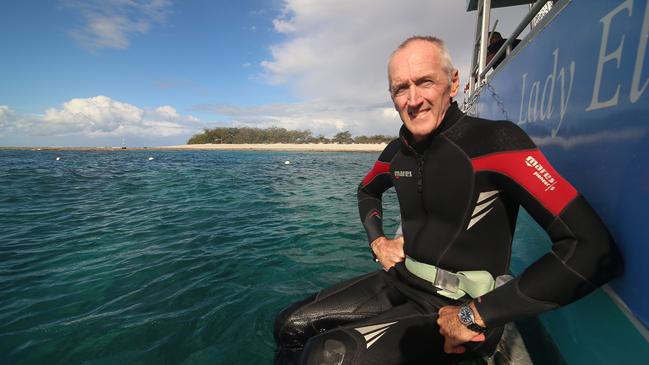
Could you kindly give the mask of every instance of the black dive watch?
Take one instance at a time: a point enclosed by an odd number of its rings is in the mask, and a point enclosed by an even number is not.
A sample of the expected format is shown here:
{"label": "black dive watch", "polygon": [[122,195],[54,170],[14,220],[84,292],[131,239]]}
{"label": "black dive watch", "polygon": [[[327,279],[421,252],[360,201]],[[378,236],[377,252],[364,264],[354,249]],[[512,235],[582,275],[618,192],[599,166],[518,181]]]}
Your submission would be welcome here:
{"label": "black dive watch", "polygon": [[473,311],[469,305],[466,303],[461,305],[458,313],[458,317],[461,323],[471,330],[475,332],[482,333],[486,332],[487,328],[480,325],[476,323]]}

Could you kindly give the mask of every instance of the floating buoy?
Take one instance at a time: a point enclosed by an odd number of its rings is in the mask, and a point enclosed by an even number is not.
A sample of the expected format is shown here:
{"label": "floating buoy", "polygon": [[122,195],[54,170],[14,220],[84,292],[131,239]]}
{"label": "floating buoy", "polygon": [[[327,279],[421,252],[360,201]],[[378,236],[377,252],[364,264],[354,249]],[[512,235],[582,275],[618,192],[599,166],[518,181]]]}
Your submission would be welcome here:
{"label": "floating buoy", "polygon": [[287,161],[284,162],[285,165],[287,165],[291,164],[291,162],[287,160]]}
{"label": "floating buoy", "polygon": [[56,161],[62,160],[61,159],[61,157],[56,157]]}
{"label": "floating buoy", "polygon": [[150,161],[154,160],[154,157],[149,157],[148,160]]}

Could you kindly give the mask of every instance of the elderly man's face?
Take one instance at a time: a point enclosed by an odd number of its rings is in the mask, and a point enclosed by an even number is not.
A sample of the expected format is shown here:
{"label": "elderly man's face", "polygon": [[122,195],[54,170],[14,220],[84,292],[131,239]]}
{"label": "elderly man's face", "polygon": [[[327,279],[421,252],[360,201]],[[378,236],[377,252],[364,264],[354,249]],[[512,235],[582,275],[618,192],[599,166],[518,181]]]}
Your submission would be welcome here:
{"label": "elderly man's face", "polygon": [[450,82],[447,73],[443,70],[438,47],[430,42],[422,41],[414,41],[395,53],[389,63],[390,91],[395,107],[407,129],[411,132],[416,141],[422,140],[436,129],[440,124],[450,104],[451,97],[456,96],[459,85],[459,80],[457,70],[453,71]]}

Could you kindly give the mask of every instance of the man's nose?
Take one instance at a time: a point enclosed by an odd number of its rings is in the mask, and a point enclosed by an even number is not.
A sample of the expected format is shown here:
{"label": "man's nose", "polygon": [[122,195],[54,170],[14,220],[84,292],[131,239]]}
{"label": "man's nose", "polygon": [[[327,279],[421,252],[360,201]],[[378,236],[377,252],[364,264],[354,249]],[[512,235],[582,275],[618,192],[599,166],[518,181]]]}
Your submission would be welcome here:
{"label": "man's nose", "polygon": [[421,97],[420,97],[418,89],[416,85],[412,84],[409,88],[408,95],[408,106],[416,106],[420,104],[421,104]]}

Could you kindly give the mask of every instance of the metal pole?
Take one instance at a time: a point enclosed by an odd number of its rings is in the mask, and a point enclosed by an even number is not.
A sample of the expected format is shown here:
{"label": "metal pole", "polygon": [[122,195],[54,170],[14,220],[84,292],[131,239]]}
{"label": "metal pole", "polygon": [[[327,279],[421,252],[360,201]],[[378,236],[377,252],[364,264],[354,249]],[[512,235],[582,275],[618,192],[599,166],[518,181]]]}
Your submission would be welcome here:
{"label": "metal pole", "polygon": [[[534,17],[545,4],[549,0],[538,0],[517,27],[498,52],[494,56],[488,66],[489,68],[498,60],[500,56],[506,53],[508,48],[511,49],[510,47],[513,42],[527,26],[531,21]],[[480,70],[478,77],[479,80],[484,77],[488,69],[488,68]]]}
{"label": "metal pole", "polygon": [[476,15],[477,15],[476,23],[473,41],[472,52],[472,57],[470,69],[468,73],[469,81],[469,97],[474,91],[475,80],[478,74],[477,69],[479,48],[478,48],[480,25],[481,27],[481,9],[482,3],[478,3]]}
{"label": "metal pole", "polygon": [[496,21],[495,21],[491,31],[490,31],[488,40],[491,41],[491,38],[494,33],[496,30],[499,20],[497,18]]}
{"label": "metal pole", "polygon": [[477,80],[479,86],[480,85],[483,77],[486,60],[486,56],[488,45],[491,3],[491,0],[483,0],[482,11],[481,36],[480,43],[478,76]]}

